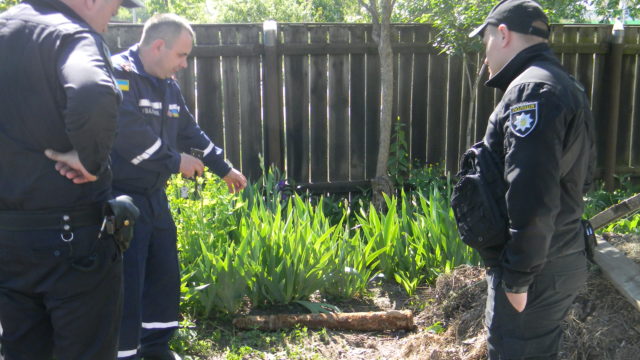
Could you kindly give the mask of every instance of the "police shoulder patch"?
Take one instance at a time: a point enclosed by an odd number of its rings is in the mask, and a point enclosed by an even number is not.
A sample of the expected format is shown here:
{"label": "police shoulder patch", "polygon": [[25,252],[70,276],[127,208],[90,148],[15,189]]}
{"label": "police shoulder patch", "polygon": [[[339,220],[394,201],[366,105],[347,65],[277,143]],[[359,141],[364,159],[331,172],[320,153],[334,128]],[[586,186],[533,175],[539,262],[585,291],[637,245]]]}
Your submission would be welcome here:
{"label": "police shoulder patch", "polygon": [[510,126],[513,133],[521,137],[524,137],[530,134],[535,127],[538,121],[538,102],[530,102],[526,103],[522,103],[515,105],[510,108]]}

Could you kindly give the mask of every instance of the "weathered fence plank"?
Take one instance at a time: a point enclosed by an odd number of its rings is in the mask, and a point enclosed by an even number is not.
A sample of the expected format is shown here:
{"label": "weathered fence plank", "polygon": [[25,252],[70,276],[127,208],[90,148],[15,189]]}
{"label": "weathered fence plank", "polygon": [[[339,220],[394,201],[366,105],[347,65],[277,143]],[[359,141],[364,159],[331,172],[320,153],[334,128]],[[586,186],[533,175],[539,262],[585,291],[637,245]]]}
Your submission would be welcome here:
{"label": "weathered fence plank", "polygon": [[[328,108],[329,126],[328,135],[329,145],[328,147],[329,173],[328,179],[341,181],[350,179],[350,160],[349,111],[349,55],[329,55],[329,73]],[[348,44],[349,40],[349,34],[348,29],[343,28],[331,27],[329,30],[329,39],[331,43],[342,44]]]}
{"label": "weathered fence plank", "polygon": [[[405,136],[404,140],[408,146],[406,150],[410,160],[412,145],[412,124],[411,109],[413,104],[412,97],[413,93],[412,90],[413,66],[413,53],[406,52],[397,53],[397,76],[396,74],[397,84],[395,90],[397,102],[396,106],[397,118],[391,119],[395,125],[399,120],[401,129]],[[414,43],[414,29],[407,27],[400,27],[398,31],[398,42],[403,45]]]}
{"label": "weathered fence plank", "polygon": [[[365,134],[367,130],[366,113],[366,60],[364,54],[352,54],[350,65],[351,86],[350,93],[350,152],[351,161],[350,176],[351,179],[366,179],[366,158],[367,154]],[[366,35],[364,27],[349,28],[350,36],[350,45],[365,44]]]}
{"label": "weathered fence plank", "polygon": [[[366,59],[366,132],[365,136],[366,140],[366,178],[370,179],[375,177],[379,143],[379,136],[380,130],[379,126],[380,110],[380,93],[381,89],[380,78],[380,64],[378,56],[367,54]],[[372,34],[372,27],[368,27],[366,41],[369,44],[375,44]]]}
{"label": "weathered fence plank", "polygon": [[[305,55],[292,55],[284,58],[284,73],[286,112],[287,171],[288,175],[300,182],[309,182],[309,147],[310,143],[309,120],[309,80],[308,76],[309,62],[309,57]],[[308,44],[308,33],[306,25],[290,25],[282,28],[282,34],[284,42],[287,46],[293,44]]]}
{"label": "weathered fence plank", "polygon": [[[253,139],[250,141],[241,141],[241,152],[242,170],[245,176],[256,179],[261,175],[260,162],[260,154],[264,154],[263,141],[264,137],[262,131],[262,106],[260,90],[260,59],[257,57],[245,57],[238,58],[238,74],[241,139]],[[258,43],[262,27],[254,26],[252,27],[244,27],[238,29],[238,44],[247,44]]]}
{"label": "weathered fence plank", "polygon": [[459,161],[458,144],[461,121],[460,116],[460,108],[464,106],[461,100],[461,89],[463,78],[462,57],[448,57],[448,87],[446,104],[447,108],[446,123],[445,127],[446,133],[446,138],[444,164],[446,169],[457,169]]}
{"label": "weathered fence plank", "polygon": [[[427,114],[428,84],[428,73],[427,69],[429,57],[427,53],[415,53],[413,60],[412,93],[411,116],[411,129],[407,133],[410,138],[410,149],[411,159],[414,159],[423,164],[426,160],[426,136],[427,132],[426,127],[428,119]],[[420,44],[429,42],[429,28],[415,28],[414,42]]]}
{"label": "weathered fence plank", "polygon": [[[310,141],[311,174],[310,181],[315,182],[328,181],[328,154],[327,103],[327,86],[328,82],[327,71],[327,55],[312,55],[310,61],[310,122],[311,134]],[[315,44],[326,44],[328,35],[327,27],[319,26],[310,27],[310,43]]]}
{"label": "weathered fence plank", "polygon": [[[220,69],[220,57],[208,57],[202,56],[197,58],[196,64],[197,94],[196,109],[192,109],[195,113],[200,127],[218,147],[224,148],[223,104],[222,83]],[[193,28],[196,33],[196,44],[205,46],[216,45],[220,44],[219,28],[215,27],[197,26]]]}
{"label": "weathered fence plank", "polygon": [[[238,69],[238,57],[234,56],[230,56],[222,58],[222,77],[224,105],[225,151],[226,157],[230,160],[234,167],[241,168],[241,150],[239,96]],[[221,30],[221,43],[224,45],[233,45],[237,44],[237,27],[226,27]]]}
{"label": "weathered fence plank", "polygon": [[[295,182],[357,181],[374,178],[378,149],[380,90],[379,62],[371,24],[279,24],[281,34],[276,45],[268,49],[261,40],[262,24],[217,24],[213,25],[194,25],[196,41],[187,69],[177,74],[186,102],[202,128],[218,146],[223,146],[230,161],[254,181],[260,173],[259,153],[264,154],[266,164],[277,164]],[[441,163],[450,171],[456,171],[460,154],[469,144],[482,138],[490,112],[502,95],[500,91],[484,87],[485,75],[476,91],[477,101],[472,109],[468,80],[474,80],[485,55],[451,56],[439,53],[429,42],[430,25],[400,24],[395,26],[393,38],[395,79],[394,116],[402,122],[411,161]],[[551,45],[567,68],[584,85],[594,113],[599,154],[598,165],[602,168],[609,109],[607,87],[611,30],[611,25],[553,25]],[[640,174],[640,110],[640,79],[640,26],[626,26],[619,122],[617,131],[616,172]],[[113,53],[120,52],[139,40],[141,29],[140,25],[113,25],[104,37]]]}

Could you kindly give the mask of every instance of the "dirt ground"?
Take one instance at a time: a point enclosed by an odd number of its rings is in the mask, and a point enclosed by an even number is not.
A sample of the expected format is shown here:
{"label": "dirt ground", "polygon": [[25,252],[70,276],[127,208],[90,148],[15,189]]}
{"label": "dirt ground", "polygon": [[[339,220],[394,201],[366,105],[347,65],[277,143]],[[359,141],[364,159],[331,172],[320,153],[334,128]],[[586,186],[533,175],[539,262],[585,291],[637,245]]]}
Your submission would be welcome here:
{"label": "dirt ground", "polygon": [[[412,308],[417,329],[411,332],[365,333],[328,331],[321,337],[310,339],[312,352],[322,358],[354,360],[394,359],[469,360],[486,358],[486,354],[482,322],[486,292],[483,268],[463,266],[451,273],[440,277],[434,287],[420,289],[417,298],[410,299],[394,294],[402,294],[399,288],[377,289],[368,304],[341,304],[343,311],[369,311]],[[566,330],[561,349],[561,360],[631,360],[640,358],[640,312],[630,305],[603,276],[597,266],[591,266],[587,285],[577,297],[564,324]],[[606,234],[605,238],[640,264],[640,241],[638,236],[621,236]]]}

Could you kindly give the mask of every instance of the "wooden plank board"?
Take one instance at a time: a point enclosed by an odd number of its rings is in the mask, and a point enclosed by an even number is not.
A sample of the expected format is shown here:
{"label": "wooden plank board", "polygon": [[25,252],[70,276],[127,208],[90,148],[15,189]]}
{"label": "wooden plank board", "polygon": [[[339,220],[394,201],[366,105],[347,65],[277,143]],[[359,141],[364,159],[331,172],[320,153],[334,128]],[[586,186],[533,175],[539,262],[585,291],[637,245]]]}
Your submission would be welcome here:
{"label": "wooden plank board", "polygon": [[[404,140],[407,146],[406,150],[410,160],[412,145],[412,119],[411,115],[412,93],[413,57],[413,53],[401,53],[396,56],[398,65],[396,74],[397,84],[395,91],[397,95],[397,118],[392,118],[392,133],[391,146],[393,147],[396,141],[395,134],[397,129],[396,125],[399,120],[402,125],[401,129],[404,133]],[[414,34],[413,29],[401,27],[398,33],[400,44],[409,44],[413,42]]]}
{"label": "wooden plank board", "polygon": [[[310,79],[310,106],[311,116],[310,120],[311,134],[310,144],[311,150],[311,182],[317,182],[328,181],[328,170],[327,157],[328,157],[327,124],[327,56],[317,55],[312,55],[310,61],[310,67],[309,71]],[[327,27],[316,26],[310,29],[310,42],[313,44],[323,44],[327,43]]]}
{"label": "wooden plank board", "polygon": [[[225,57],[222,61],[222,76],[224,96],[224,117],[225,139],[225,150],[226,158],[231,161],[234,167],[241,168],[240,118],[239,101],[238,66],[238,57]],[[221,30],[221,40],[223,45],[232,45],[237,44],[237,31],[236,27],[228,27]]]}
{"label": "wooden plank board", "polygon": [[[380,62],[378,54],[366,54],[366,61],[366,131],[365,135],[366,143],[366,179],[375,178],[377,158],[379,146],[379,136],[380,100],[380,93],[381,89],[380,78]],[[372,27],[369,27],[367,31],[366,42],[375,44],[372,34]]]}
{"label": "wooden plank board", "polygon": [[464,123],[460,118],[460,108],[465,106],[469,107],[461,101],[462,88],[465,78],[463,77],[464,71],[463,66],[467,66],[463,62],[461,57],[449,57],[448,84],[446,127],[446,143],[444,164],[446,170],[455,174],[458,169],[459,160],[461,155],[459,151],[460,126]]}
{"label": "wooden plank board", "polygon": [[[297,182],[309,182],[309,99],[308,56],[298,55],[291,55],[284,58],[286,135],[287,177]],[[284,44],[308,44],[307,26],[296,26],[290,25],[282,28]]]}
{"label": "wooden plank board", "polygon": [[595,262],[600,266],[605,276],[611,281],[614,286],[636,309],[640,311],[640,266],[628,258],[613,246],[603,239],[599,238],[598,243],[594,257]]}
{"label": "wooden plank board", "polygon": [[441,163],[445,155],[444,147],[446,143],[446,114],[447,110],[446,97],[447,79],[447,74],[446,70],[447,64],[447,59],[445,55],[429,55],[428,84],[429,89],[428,93],[427,114],[427,156],[426,161],[430,164]]}
{"label": "wooden plank board", "polygon": [[[350,103],[350,151],[351,155],[350,168],[351,180],[361,180],[366,179],[365,167],[366,155],[365,139],[366,129],[366,117],[365,102],[366,96],[365,55],[351,54],[350,71],[351,76]],[[354,45],[359,44],[364,44],[366,35],[364,28],[350,28],[350,44]]]}
{"label": "wooden plank board", "polygon": [[[628,258],[621,252],[600,237],[597,237],[597,246],[594,255],[594,260],[600,267],[603,273],[612,283],[616,288],[636,309],[640,310],[640,266]],[[636,211],[640,208],[640,193],[629,198],[598,213],[589,220],[595,230],[600,228],[621,218],[629,215]]]}
{"label": "wooden plank board", "polygon": [[[411,141],[411,159],[422,164],[426,161],[426,132],[427,116],[428,80],[428,54],[414,54],[413,73],[412,99],[411,108],[411,129],[410,133]],[[414,41],[420,43],[428,43],[429,37],[428,28],[416,28]]]}
{"label": "wooden plank board", "polygon": [[179,85],[188,110],[194,115],[196,109],[195,78],[195,60],[193,57],[189,57],[187,61],[188,64],[186,69],[182,69],[175,74],[176,79]]}
{"label": "wooden plank board", "polygon": [[[220,57],[197,57],[197,64],[197,120],[200,127],[218,147],[224,148],[223,106],[222,82],[220,68]],[[210,27],[200,25],[194,27],[197,44],[216,45],[220,42],[218,28]]]}
{"label": "wooden plank board", "polygon": [[590,221],[594,229],[594,231],[616,220],[628,215],[633,212],[640,208],[640,194],[637,194],[621,202],[606,209],[592,217],[589,221]]}
{"label": "wooden plank board", "polygon": [[[329,181],[341,181],[350,179],[350,173],[349,114],[349,72],[350,68],[348,55],[329,55],[329,89],[328,96],[329,105],[328,109],[329,139],[330,146],[328,146],[329,165]],[[342,44],[348,43],[349,39],[349,34],[348,30],[342,27],[331,27],[329,31],[329,38],[331,43]]]}
{"label": "wooden plank board", "polygon": [[[255,181],[262,175],[260,167],[260,154],[264,154],[262,126],[262,107],[260,91],[260,58],[256,57],[241,57],[238,59],[239,75],[240,112],[242,173],[249,179]],[[238,29],[238,40],[239,44],[248,44],[258,42],[262,28],[254,25],[253,27],[246,27]]]}
{"label": "wooden plank board", "polygon": [[633,117],[632,119],[634,105],[633,101],[635,89],[633,85],[635,81],[633,77],[623,75],[626,74],[632,75],[635,68],[636,55],[624,55],[622,61],[622,75],[620,79],[620,95],[617,143],[616,150],[616,166],[620,165],[625,166],[630,165],[631,152],[633,151],[631,141]]}

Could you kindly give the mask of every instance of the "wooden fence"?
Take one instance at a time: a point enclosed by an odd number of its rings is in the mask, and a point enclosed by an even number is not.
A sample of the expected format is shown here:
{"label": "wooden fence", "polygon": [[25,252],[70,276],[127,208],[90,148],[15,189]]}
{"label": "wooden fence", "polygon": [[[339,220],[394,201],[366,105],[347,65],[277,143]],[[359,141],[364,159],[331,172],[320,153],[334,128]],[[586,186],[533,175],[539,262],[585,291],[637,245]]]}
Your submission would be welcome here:
{"label": "wooden fence", "polygon": [[[365,180],[374,177],[378,145],[379,93],[378,55],[369,24],[294,24],[278,24],[277,34],[263,28],[263,24],[219,25],[194,25],[196,44],[189,60],[190,67],[177,75],[186,100],[201,127],[219,146],[223,146],[228,159],[254,181],[260,175],[262,164],[275,164],[297,183],[312,183]],[[411,161],[442,165],[455,172],[459,157],[469,141],[480,139],[484,132],[487,119],[502,94],[482,86],[477,89],[477,105],[471,110],[470,88],[465,80],[467,68],[474,74],[482,60],[481,54],[468,57],[442,55],[429,44],[434,32],[429,25],[403,24],[394,26],[395,72],[394,117],[402,122]],[[621,82],[610,81],[614,60],[611,54],[611,25],[593,26],[553,25],[551,44],[565,66],[586,87],[597,123],[599,165],[602,169],[607,149],[607,125],[611,123],[612,93],[620,91],[617,145],[615,149],[615,173],[640,175],[640,100],[639,81],[640,27],[625,27]],[[140,25],[112,25],[105,37],[113,53],[121,51],[138,40],[141,32]],[[470,111],[475,113],[476,122],[468,122]]]}

